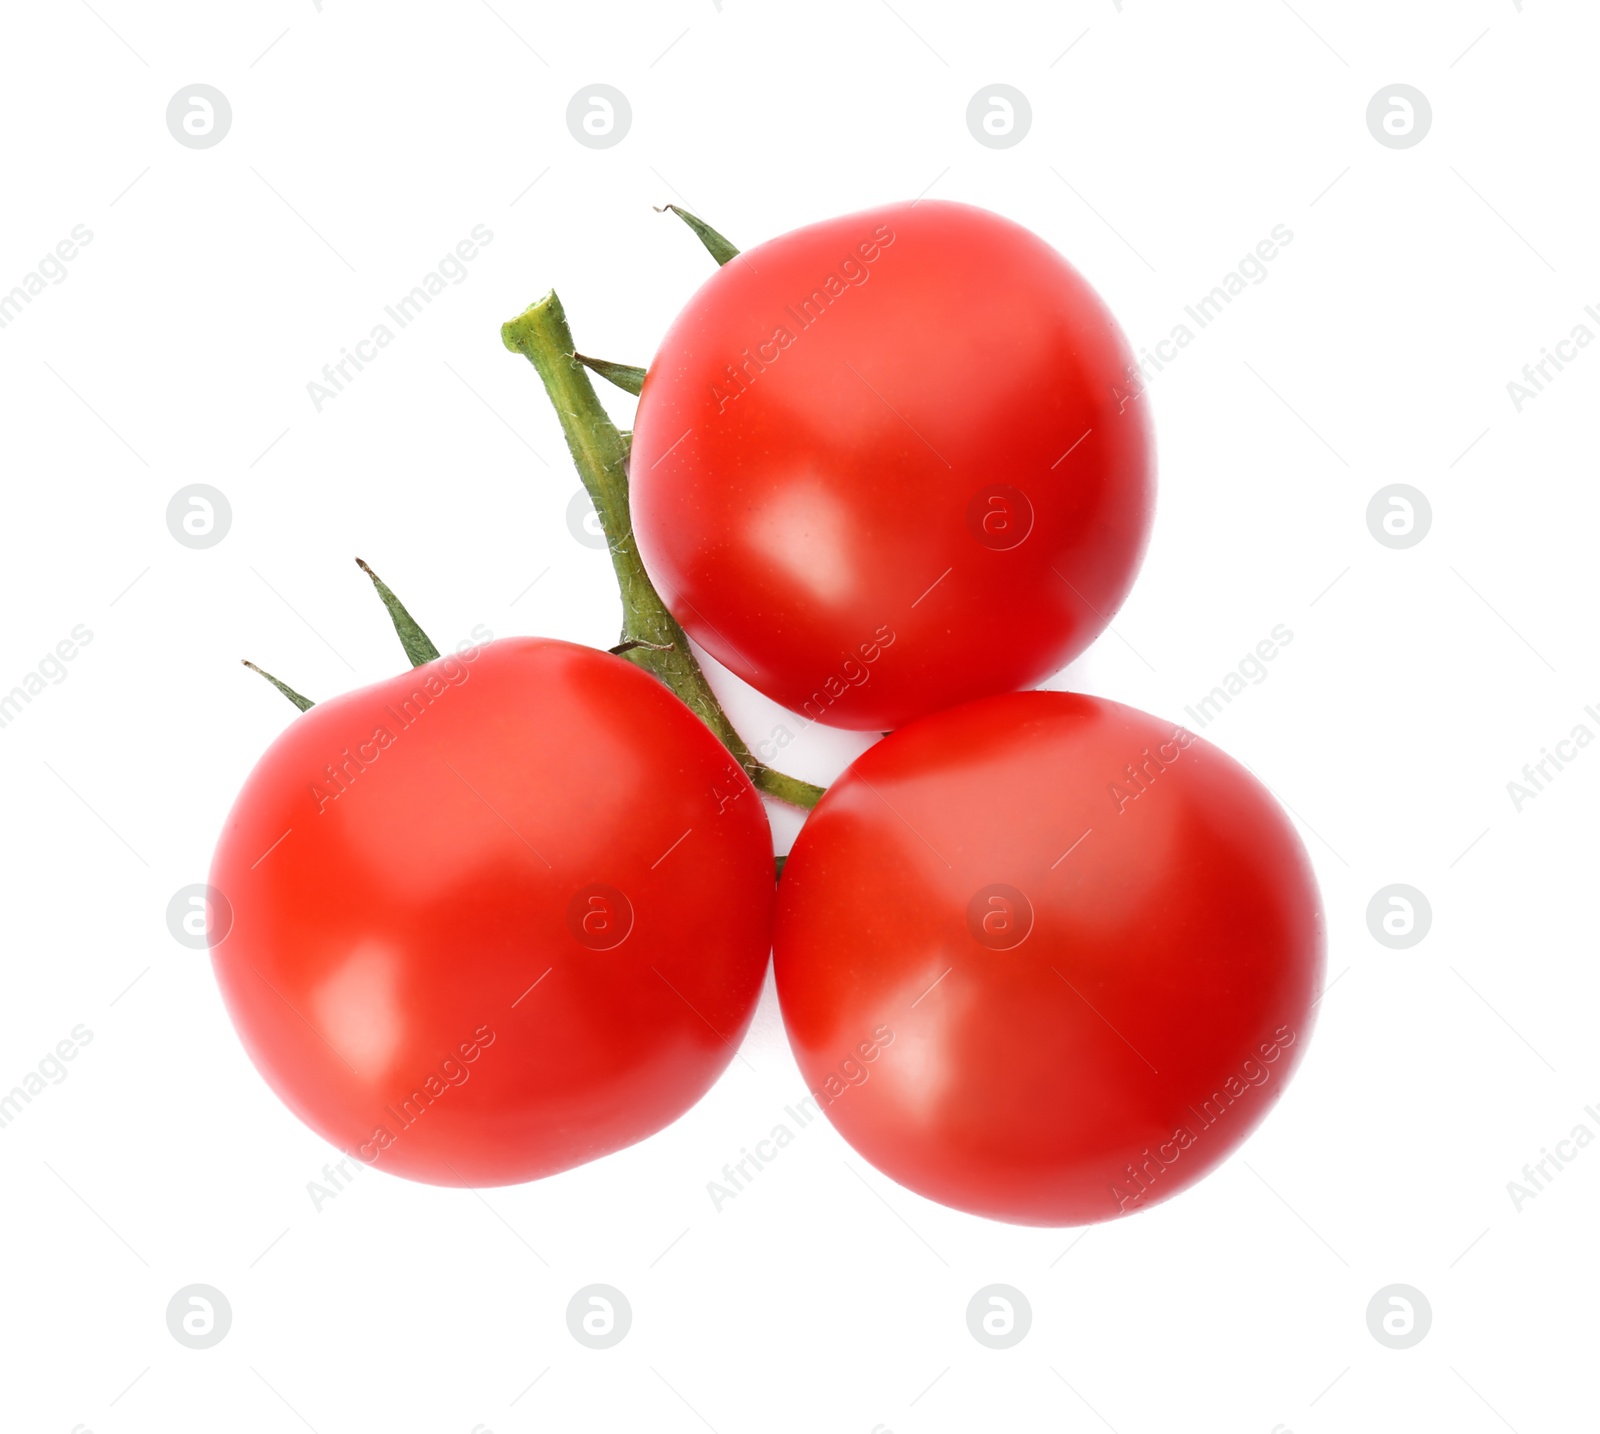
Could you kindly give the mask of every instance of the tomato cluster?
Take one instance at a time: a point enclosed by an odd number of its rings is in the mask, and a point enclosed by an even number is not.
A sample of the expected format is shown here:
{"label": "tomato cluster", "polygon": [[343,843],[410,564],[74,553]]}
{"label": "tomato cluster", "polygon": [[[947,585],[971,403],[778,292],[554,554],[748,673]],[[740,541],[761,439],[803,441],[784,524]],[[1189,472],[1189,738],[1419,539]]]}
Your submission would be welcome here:
{"label": "tomato cluster", "polygon": [[[1089,645],[1130,591],[1152,518],[1155,459],[1146,404],[1126,402],[1127,342],[1089,285],[1042,239],[969,206],[926,201],[812,225],[742,254],[685,213],[721,267],[684,308],[647,371],[578,356],[554,294],[505,326],[504,341],[539,370],[607,535],[623,598],[623,640],[608,653],[535,637],[482,642],[443,657],[375,574],[413,670],[318,706],[271,679],[304,710],[250,773],[219,842],[211,874],[213,968],[246,1050],[288,1107],[348,1155],[413,1179],[470,1186],[530,1180],[591,1160],[662,1129],[701,1097],[728,1063],[751,1020],[771,949],[783,1018],[805,1082],[842,1136],[881,1171],[934,1200],[1000,1220],[1059,1225],[1107,1219],[1167,1198],[1215,1166],[1271,1108],[1304,1051],[1324,953],[1318,894],[1302,844],[1272,797],[1240,765],[1182,728],[1097,697],[1028,690]],[[887,732],[823,794],[756,761],[705,684],[689,636],[759,690],[814,721]],[[777,885],[763,794],[812,808]],[[631,444],[599,407],[583,365],[640,396]]]}

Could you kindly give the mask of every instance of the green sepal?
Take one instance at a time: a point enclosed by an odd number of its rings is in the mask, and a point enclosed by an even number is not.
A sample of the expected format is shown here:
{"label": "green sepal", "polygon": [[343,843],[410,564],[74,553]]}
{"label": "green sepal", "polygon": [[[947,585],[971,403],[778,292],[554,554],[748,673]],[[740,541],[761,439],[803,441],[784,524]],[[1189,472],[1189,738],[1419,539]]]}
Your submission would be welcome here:
{"label": "green sepal", "polygon": [[389,587],[384,583],[365,561],[357,557],[356,562],[372,581],[392,620],[395,630],[408,659],[414,667],[436,660],[440,655],[439,650],[423,631]]}
{"label": "green sepal", "polygon": [[574,358],[616,386],[635,396],[640,395],[646,374],[645,368],[620,364],[575,353]]}
{"label": "green sepal", "polygon": [[315,704],[312,700],[305,697],[248,659],[244,659],[241,664],[262,676],[285,696],[302,712],[309,710]]}
{"label": "green sepal", "polygon": [[658,207],[658,212],[673,212],[684,221],[699,238],[707,250],[721,267],[740,254],[740,250],[721,234],[692,213],[674,204]]}

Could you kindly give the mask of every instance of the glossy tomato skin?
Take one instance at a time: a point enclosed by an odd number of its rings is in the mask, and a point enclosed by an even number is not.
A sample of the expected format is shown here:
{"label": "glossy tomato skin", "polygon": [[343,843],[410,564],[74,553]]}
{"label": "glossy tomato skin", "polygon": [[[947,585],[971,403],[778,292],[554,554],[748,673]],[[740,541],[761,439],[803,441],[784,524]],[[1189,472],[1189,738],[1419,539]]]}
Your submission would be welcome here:
{"label": "glossy tomato skin", "polygon": [[499,640],[320,704],[295,720],[265,754],[239,794],[215,853],[210,883],[232,910],[231,927],[212,945],[212,963],[230,1014],[252,1060],[287,1106],[336,1147],[376,1168],[434,1184],[481,1186],[530,1180],[583,1163],[651,1135],[693,1105],[727,1065],[755,1009],[769,950],[773,884],[770,832],[759,797],[704,724],[649,675],[613,655],[561,642],[519,638]]}
{"label": "glossy tomato skin", "polygon": [[642,556],[665,599],[692,637],[742,678],[792,710],[831,725],[880,731],[969,698],[1035,685],[1084,650],[1126,598],[1145,546],[1154,500],[1154,444],[1137,369],[1117,324],[1084,279],[1045,241],[1007,219],[967,206],[924,199],[821,222],[757,246],[723,267],[693,297],[669,330],[644,380],[632,441],[632,508]]}
{"label": "glossy tomato skin", "polygon": [[1163,1201],[1212,1169],[1266,1115],[1306,1051],[1325,947],[1319,896],[1304,848],[1277,803],[1244,769],[1207,741],[1132,708],[1075,693],[1030,692],[985,699],[909,725],[865,752],[829,791],[803,827],[780,881],[774,965],[786,1029],[809,1088],[844,1138],[884,1173],[925,1196],[966,1211],[1020,1224],[1069,1225],[1109,1219]]}

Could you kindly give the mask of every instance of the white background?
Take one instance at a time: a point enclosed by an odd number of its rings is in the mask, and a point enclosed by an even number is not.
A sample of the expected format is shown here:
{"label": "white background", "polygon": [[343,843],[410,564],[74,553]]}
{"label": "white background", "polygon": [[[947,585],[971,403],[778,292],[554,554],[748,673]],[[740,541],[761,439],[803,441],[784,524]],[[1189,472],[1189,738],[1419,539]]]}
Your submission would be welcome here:
{"label": "white background", "polygon": [[[10,288],[80,222],[95,238],[0,336],[6,519],[0,582],[0,689],[10,690],[78,622],[94,640],[0,735],[6,894],[0,1088],[8,1088],[80,1022],[94,1040],[0,1135],[0,1425],[25,1431],[684,1430],[1521,1430],[1592,1427],[1598,1149],[1587,1149],[1518,1212],[1505,1186],[1600,1104],[1592,903],[1594,747],[1517,812],[1505,785],[1600,703],[1593,644],[1594,406],[1600,352],[1588,349],[1518,413],[1505,385],[1600,303],[1593,182],[1595,13],[1575,3],[1094,0],[1034,7],[901,1],[409,6],[78,3],[8,7],[0,114],[8,137],[0,289]],[[719,1214],[705,1186],[803,1092],[768,990],[742,1059],[681,1122],[639,1147],[542,1183],[475,1196],[365,1173],[318,1212],[306,1190],[334,1152],[296,1122],[252,1070],[226,1019],[206,960],[168,935],[167,900],[205,875],[215,834],[243,776],[293,712],[237,661],[249,655],[317,699],[397,671],[402,655],[353,555],[371,560],[443,647],[474,628],[612,643],[618,617],[606,556],[573,541],[563,517],[577,483],[532,370],[500,347],[498,324],[556,285],[585,350],[640,364],[711,262],[661,203],[683,201],[745,246],[811,220],[922,193],[985,204],[1045,234],[1099,287],[1137,347],[1152,344],[1278,223],[1294,242],[1150,388],[1161,451],[1159,515],[1147,563],[1115,630],[1057,681],[1179,718],[1280,622],[1294,641],[1205,733],[1253,767],[1297,814],[1327,899],[1331,982],[1310,1053],[1281,1106],[1223,1169],[1167,1205],[1087,1232],[1011,1229],[934,1206],[881,1178],[819,1121]],[[319,414],[305,386],[480,222],[495,236],[455,286]],[[571,1293],[599,1281],[626,1292],[635,1322],[613,1350],[581,1348],[564,1323]],[[584,149],[565,128],[568,98],[598,80],[630,97],[634,126],[614,149]],[[226,492],[234,524],[220,546],[193,552],[167,533],[167,500],[192,481]],[[1013,1350],[985,1349],[966,1330],[966,1301],[992,1281],[1026,1292],[1034,1325]],[[1001,80],[1031,98],[1033,129],[1010,150],[981,147],[964,124],[973,92]],[[1366,902],[1392,881],[1420,887],[1434,908],[1427,939],[1394,952],[1368,934]],[[167,1300],[195,1281],[226,1292],[233,1328],[212,1350],[185,1349],[166,1330]],[[214,149],[185,149],[166,130],[168,99],[198,81],[229,96],[233,128]],[[1419,546],[1391,551],[1367,531],[1367,500],[1392,481],[1427,493],[1433,526]],[[1367,1300],[1397,1281],[1425,1292],[1434,1324],[1414,1349],[1388,1350],[1367,1331]],[[1415,148],[1386,149],[1366,129],[1368,99],[1398,81],[1429,96],[1433,128]],[[791,770],[826,780],[860,743],[813,728],[787,753]],[[741,692],[729,699],[753,741],[783,715]]]}

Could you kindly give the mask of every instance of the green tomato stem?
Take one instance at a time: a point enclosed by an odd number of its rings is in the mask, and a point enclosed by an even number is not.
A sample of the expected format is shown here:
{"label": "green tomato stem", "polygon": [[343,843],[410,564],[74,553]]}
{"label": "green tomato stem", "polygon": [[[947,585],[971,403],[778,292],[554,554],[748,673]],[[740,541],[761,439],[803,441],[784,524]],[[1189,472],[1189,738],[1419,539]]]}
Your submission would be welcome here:
{"label": "green tomato stem", "polygon": [[623,620],[619,657],[654,674],[700,718],[735,758],[759,791],[807,810],[822,797],[823,788],[770,770],[751,753],[713,693],[683,631],[653,586],[634,543],[628,492],[629,442],[602,407],[583,364],[575,356],[575,346],[560,299],[553,292],[501,327],[504,346],[532,362],[557,413],[578,473],[593,503],[607,541],[622,600]]}

